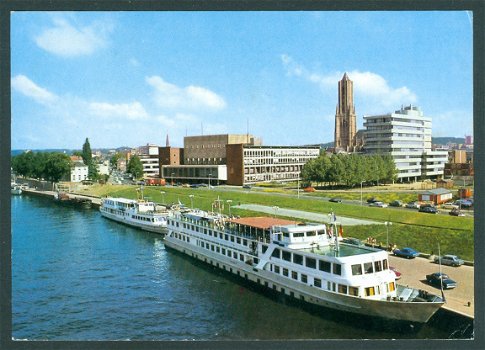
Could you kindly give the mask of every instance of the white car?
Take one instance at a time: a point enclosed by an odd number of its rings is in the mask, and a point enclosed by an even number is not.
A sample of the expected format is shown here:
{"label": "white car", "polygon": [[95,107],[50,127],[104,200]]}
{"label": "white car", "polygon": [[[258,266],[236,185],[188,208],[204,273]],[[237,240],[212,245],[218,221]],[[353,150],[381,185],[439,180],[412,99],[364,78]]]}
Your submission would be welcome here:
{"label": "white car", "polygon": [[449,203],[445,203],[440,206],[444,209],[458,209],[459,207],[459,205],[458,205],[453,202],[447,202]]}
{"label": "white car", "polygon": [[374,202],[369,204],[369,206],[375,207],[379,207],[384,208],[388,206],[388,205],[382,202],[377,201],[379,202]]}

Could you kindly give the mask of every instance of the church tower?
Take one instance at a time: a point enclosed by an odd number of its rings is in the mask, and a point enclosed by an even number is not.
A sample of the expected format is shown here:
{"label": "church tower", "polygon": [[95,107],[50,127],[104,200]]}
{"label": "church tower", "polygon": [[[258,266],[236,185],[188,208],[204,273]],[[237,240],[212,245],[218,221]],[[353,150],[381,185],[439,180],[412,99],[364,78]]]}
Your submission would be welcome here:
{"label": "church tower", "polygon": [[356,121],[355,108],[353,102],[353,82],[348,77],[346,73],[345,73],[342,79],[338,84],[338,104],[336,109],[335,122],[335,149],[341,149],[347,151],[353,151],[356,145],[355,134],[356,136]]}

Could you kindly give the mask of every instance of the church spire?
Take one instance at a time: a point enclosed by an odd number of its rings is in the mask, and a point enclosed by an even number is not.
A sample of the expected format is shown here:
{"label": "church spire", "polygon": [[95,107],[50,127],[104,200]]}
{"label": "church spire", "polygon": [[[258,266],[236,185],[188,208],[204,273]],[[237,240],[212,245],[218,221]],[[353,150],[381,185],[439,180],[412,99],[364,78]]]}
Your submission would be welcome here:
{"label": "church spire", "polygon": [[166,147],[170,147],[169,140],[169,136],[167,133],[166,138]]}

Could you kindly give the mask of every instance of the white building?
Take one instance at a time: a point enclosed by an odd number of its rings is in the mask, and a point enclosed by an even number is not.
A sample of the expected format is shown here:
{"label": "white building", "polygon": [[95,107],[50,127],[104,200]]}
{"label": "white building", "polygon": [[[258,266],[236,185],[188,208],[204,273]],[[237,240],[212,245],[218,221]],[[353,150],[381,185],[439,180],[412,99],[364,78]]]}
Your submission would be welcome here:
{"label": "white building", "polygon": [[408,106],[389,114],[370,116],[364,116],[364,125],[366,128],[364,136],[365,144],[364,148],[367,153],[390,154],[394,159],[398,173],[398,180],[417,180],[421,178],[435,177],[443,177],[444,165],[447,161],[447,151],[435,151],[431,149],[431,135],[432,125],[431,118],[424,116],[422,111],[417,106]]}
{"label": "white building", "polygon": [[70,178],[71,182],[80,182],[88,179],[88,166],[86,165],[81,161],[76,161],[72,163],[71,170]]}

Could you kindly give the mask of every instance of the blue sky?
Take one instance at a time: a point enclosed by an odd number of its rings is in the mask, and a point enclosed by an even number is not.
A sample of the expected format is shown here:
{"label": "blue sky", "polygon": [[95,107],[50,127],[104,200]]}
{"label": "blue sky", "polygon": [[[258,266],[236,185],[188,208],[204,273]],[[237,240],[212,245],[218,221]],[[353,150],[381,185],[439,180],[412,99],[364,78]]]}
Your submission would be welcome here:
{"label": "blue sky", "polygon": [[472,103],[472,15],[464,11],[396,12],[298,12],[15,12],[11,14],[12,149],[72,148],[80,149],[87,136],[92,148],[128,146],[135,147],[150,143],[164,145],[168,133],[171,146],[183,146],[183,136],[248,132],[262,138],[265,145],[303,145],[333,141],[335,108],[337,103],[337,84],[345,71],[354,82],[354,97],[358,128],[363,128],[363,116],[392,112],[407,104],[418,105],[433,122],[433,135],[462,137],[473,130]]}

